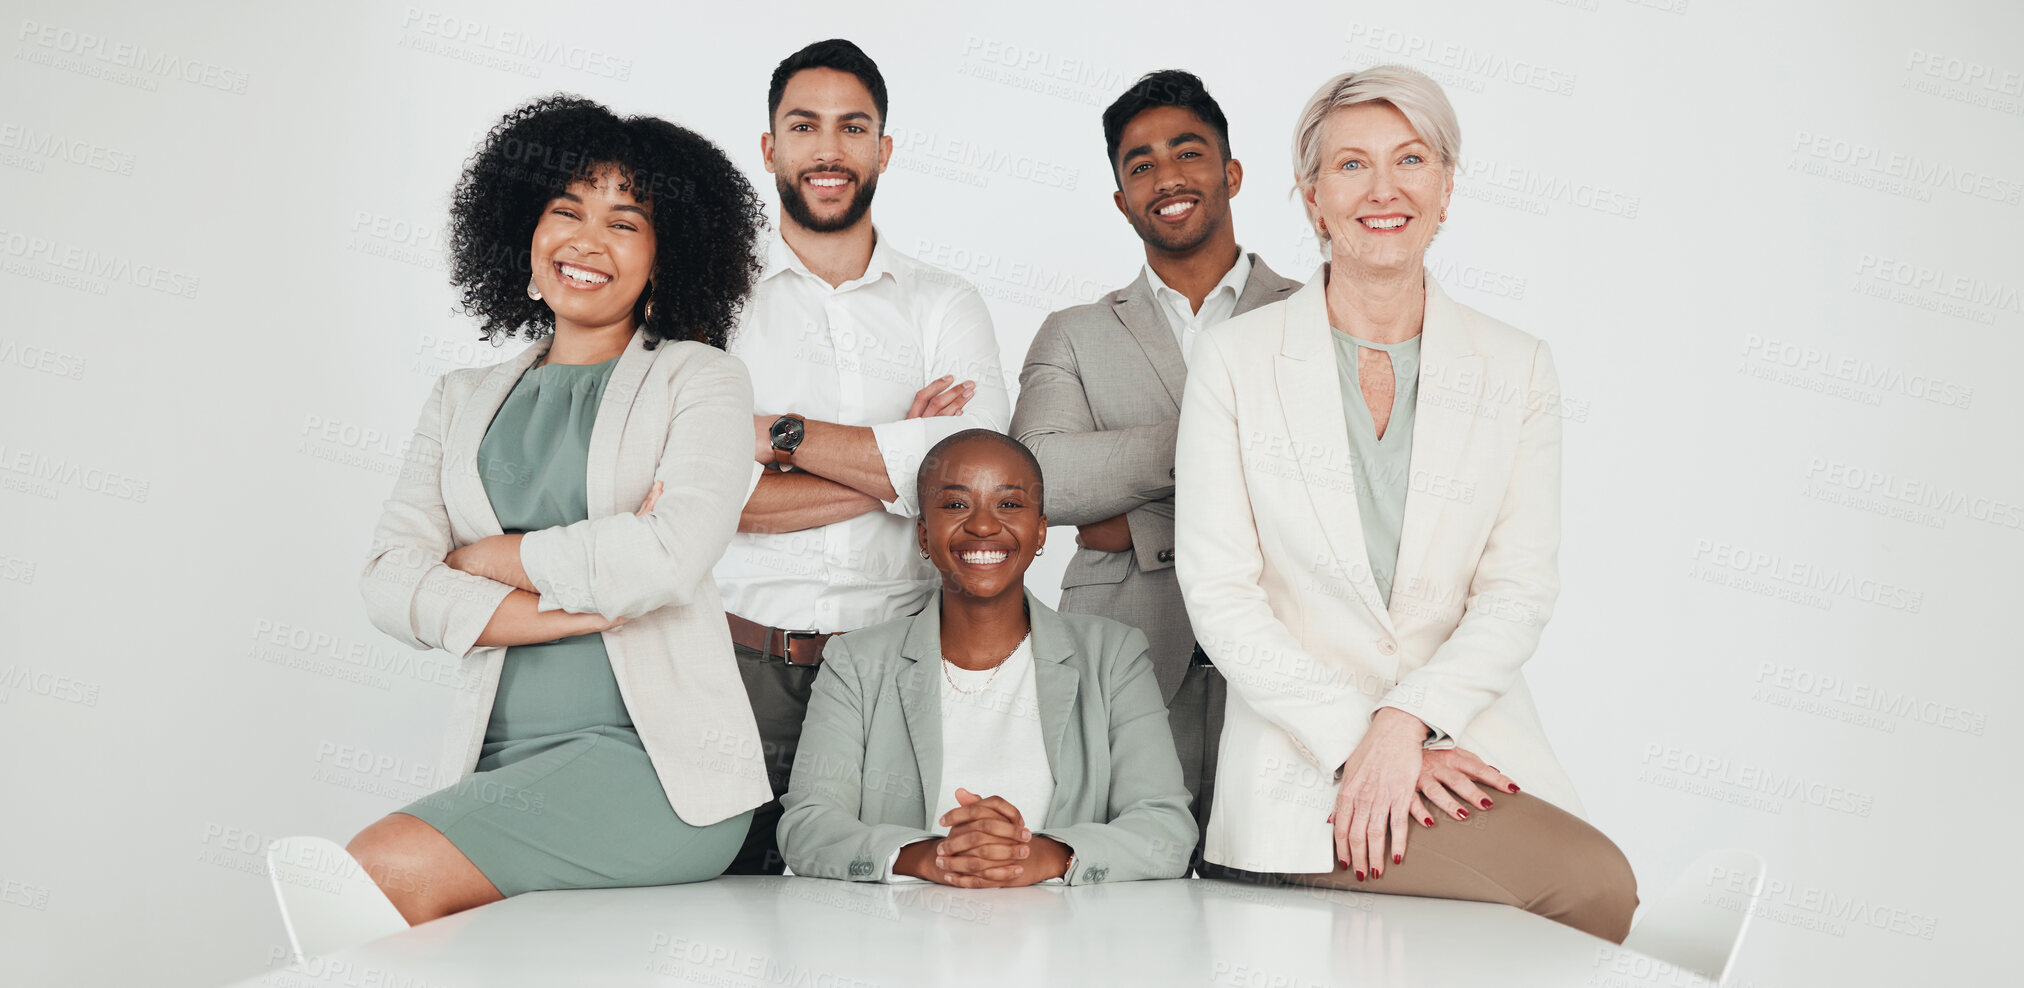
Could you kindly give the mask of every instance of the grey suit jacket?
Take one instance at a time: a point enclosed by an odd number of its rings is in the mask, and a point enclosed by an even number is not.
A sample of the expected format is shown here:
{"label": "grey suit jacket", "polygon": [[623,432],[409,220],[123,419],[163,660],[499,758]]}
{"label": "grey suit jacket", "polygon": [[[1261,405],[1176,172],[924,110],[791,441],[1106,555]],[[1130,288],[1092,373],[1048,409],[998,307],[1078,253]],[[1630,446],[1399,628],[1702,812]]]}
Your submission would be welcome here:
{"label": "grey suit jacket", "polygon": [[[539,609],[633,618],[602,636],[623,700],[672,808],[685,821],[699,827],[734,816],[771,798],[757,730],[737,667],[712,569],[737,525],[751,466],[751,382],[740,360],[703,343],[671,342],[649,351],[637,331],[610,374],[592,429],[586,463],[589,519],[525,534],[521,562],[539,595]],[[478,686],[455,693],[442,763],[471,772],[479,757],[507,648],[474,644],[512,586],[449,568],[443,561],[450,550],[502,532],[476,465],[479,446],[491,421],[522,374],[549,349],[550,337],[497,365],[452,371],[439,379],[424,407],[392,495],[385,503],[359,583],[369,618],[378,629],[417,649],[440,648],[463,660],[464,679]],[[657,479],[664,491],[650,515],[633,515]]]}
{"label": "grey suit jacket", "polygon": [[[1063,578],[1062,611],[1105,615],[1144,631],[1163,698],[1170,702],[1186,672],[1195,641],[1174,572],[1174,451],[1187,368],[1174,333],[1143,272],[1132,284],[1095,302],[1054,312],[1043,322],[1027,354],[1011,432],[1034,452],[1042,467],[1049,524],[1082,525],[1125,513],[1133,542],[1132,551],[1113,553],[1079,547]],[[1234,311],[1240,314],[1285,298],[1301,285],[1276,274],[1254,252],[1252,268]]]}
{"label": "grey suit jacket", "polygon": [[[932,792],[963,780],[942,780],[940,593],[920,613],[831,638],[812,691],[778,831],[781,853],[796,875],[879,882],[892,856],[906,843],[937,836],[927,825]],[[1039,712],[1055,792],[1041,833],[1074,849],[1074,865],[1064,879],[1070,885],[1185,876],[1198,834],[1164,708],[1151,674],[1143,633],[1100,616],[1059,614],[1027,593]]]}

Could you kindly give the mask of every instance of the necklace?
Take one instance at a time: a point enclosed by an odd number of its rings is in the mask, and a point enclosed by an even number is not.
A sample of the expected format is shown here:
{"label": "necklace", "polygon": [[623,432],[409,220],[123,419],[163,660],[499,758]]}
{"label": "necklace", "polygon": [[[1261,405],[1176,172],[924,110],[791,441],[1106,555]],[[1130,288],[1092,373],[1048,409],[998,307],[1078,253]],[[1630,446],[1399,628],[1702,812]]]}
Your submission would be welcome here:
{"label": "necklace", "polygon": [[956,684],[948,668],[951,663],[944,655],[943,672],[950,688],[962,695],[975,695],[987,689],[1005,663],[1030,637],[1030,627],[1028,633],[992,667],[992,671],[983,684],[973,690],[965,690]]}

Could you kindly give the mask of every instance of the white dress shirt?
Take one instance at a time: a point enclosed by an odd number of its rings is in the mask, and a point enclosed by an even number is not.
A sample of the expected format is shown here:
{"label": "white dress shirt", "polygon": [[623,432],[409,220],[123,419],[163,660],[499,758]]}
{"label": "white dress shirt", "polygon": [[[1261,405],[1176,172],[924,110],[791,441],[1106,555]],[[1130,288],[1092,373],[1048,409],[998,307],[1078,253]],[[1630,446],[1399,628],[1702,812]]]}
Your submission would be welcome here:
{"label": "white dress shirt", "polygon": [[[1010,403],[992,321],[980,294],[962,277],[903,255],[874,227],[875,247],[863,276],[833,287],[809,270],[776,232],[767,262],[727,349],[746,363],[753,382],[755,415],[794,413],[808,419],[871,428],[897,496],[881,510],[818,528],[778,534],[737,533],[714,570],[726,610],[770,627],[827,632],[852,631],[917,611],[933,591],[935,571],[918,553],[914,531],[916,471],[927,450],[946,436],[968,428],[1006,429]],[[976,391],[961,415],[905,420],[916,391],[944,374],[976,382]],[[766,467],[753,463],[752,488]]]}
{"label": "white dress shirt", "polygon": [[[1055,786],[1046,751],[1038,708],[1036,672],[1029,639],[1023,639],[1004,662],[990,670],[966,670],[944,661],[941,695],[942,772],[926,828],[946,836],[950,829],[936,821],[959,805],[954,792],[959,786],[979,796],[1000,796],[1017,808],[1028,830],[1037,833],[1044,829]],[[887,882],[922,881],[912,876],[893,874],[897,851],[885,869]]]}
{"label": "white dress shirt", "polygon": [[1185,362],[1189,359],[1196,335],[1201,331],[1217,325],[1231,317],[1248,280],[1252,265],[1248,255],[1239,247],[1237,261],[1205,298],[1199,311],[1192,310],[1188,297],[1164,283],[1148,263],[1144,271],[1155,298],[1159,300],[1169,325],[1174,332]]}

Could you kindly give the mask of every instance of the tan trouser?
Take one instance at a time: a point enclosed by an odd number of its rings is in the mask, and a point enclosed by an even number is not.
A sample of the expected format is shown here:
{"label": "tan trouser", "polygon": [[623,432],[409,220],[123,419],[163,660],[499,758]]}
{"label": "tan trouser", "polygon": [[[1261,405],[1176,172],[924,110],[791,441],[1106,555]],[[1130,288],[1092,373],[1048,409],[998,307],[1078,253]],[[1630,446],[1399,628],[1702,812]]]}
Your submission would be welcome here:
{"label": "tan trouser", "polygon": [[1492,809],[1471,809],[1468,821],[1436,813],[1434,827],[1413,825],[1402,864],[1383,863],[1382,875],[1361,882],[1345,867],[1328,873],[1286,874],[1248,872],[1204,862],[1202,876],[1265,883],[1285,883],[1508,904],[1619,944],[1627,936],[1638,901],[1633,871],[1617,846],[1594,827],[1547,801],[1522,793],[1491,793]]}

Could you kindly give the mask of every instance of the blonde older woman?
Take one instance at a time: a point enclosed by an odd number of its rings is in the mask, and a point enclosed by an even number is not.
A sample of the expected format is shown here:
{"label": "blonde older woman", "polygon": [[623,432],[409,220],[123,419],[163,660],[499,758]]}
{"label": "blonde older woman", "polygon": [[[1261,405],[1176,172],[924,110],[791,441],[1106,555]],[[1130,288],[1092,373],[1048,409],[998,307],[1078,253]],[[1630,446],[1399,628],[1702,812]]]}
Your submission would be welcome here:
{"label": "blonde older woman", "polygon": [[1546,343],[1450,299],[1424,267],[1426,249],[1447,215],[1459,145],[1459,124],[1438,84],[1412,69],[1384,66],[1331,78],[1311,98],[1293,138],[1298,191],[1330,258],[1301,290],[1204,333],[1194,348],[1177,443],[1177,572],[1199,643],[1231,684],[1218,776],[1225,779],[1205,835],[1206,874],[1508,903],[1620,943],[1637,904],[1633,874],[1619,849],[1581,818],[1582,807],[1547,740],[1520,669],[1534,651],[1558,591],[1560,436],[1556,374]]}

